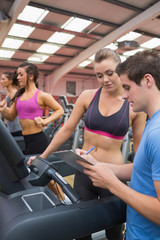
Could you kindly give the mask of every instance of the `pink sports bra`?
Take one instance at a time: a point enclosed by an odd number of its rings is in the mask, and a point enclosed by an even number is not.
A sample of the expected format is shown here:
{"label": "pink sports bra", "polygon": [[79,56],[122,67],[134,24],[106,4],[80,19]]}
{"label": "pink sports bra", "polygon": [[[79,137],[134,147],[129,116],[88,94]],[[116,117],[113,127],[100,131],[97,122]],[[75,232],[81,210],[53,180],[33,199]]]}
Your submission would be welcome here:
{"label": "pink sports bra", "polygon": [[20,119],[29,119],[34,120],[35,117],[42,117],[43,113],[43,109],[41,108],[40,107],[37,102],[37,96],[40,90],[38,88],[37,90],[31,99],[23,101],[21,100],[20,99],[21,96],[20,95],[17,99],[16,107],[19,118]]}

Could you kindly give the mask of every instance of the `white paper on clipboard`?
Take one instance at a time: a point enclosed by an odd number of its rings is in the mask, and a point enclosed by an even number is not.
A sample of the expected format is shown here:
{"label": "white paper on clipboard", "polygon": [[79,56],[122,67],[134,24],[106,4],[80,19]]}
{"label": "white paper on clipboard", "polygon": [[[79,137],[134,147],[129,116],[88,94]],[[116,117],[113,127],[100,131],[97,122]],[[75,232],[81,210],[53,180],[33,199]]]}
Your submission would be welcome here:
{"label": "white paper on clipboard", "polygon": [[72,150],[64,150],[62,151],[58,151],[53,153],[53,155],[54,155],[60,159],[61,159],[71,166],[78,170],[82,172],[84,172],[84,168],[79,164],[78,165],[77,160],[80,160],[87,163],[93,165],[90,163],[85,159],[81,156],[77,154]]}

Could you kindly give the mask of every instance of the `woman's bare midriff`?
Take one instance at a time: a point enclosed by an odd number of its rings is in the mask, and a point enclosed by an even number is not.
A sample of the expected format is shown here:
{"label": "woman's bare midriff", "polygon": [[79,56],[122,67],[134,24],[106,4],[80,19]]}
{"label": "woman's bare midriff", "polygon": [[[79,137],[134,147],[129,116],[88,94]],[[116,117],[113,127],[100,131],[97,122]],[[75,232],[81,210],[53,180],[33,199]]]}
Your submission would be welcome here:
{"label": "woman's bare midriff", "polygon": [[22,128],[22,134],[24,135],[28,135],[38,133],[42,131],[44,129],[41,127],[36,125],[34,121],[35,120],[25,119],[20,119],[20,123]]}
{"label": "woman's bare midriff", "polygon": [[116,164],[122,164],[124,163],[121,151],[121,146],[123,141],[110,138],[105,136],[90,132],[86,130],[85,129],[84,136],[84,142],[83,149],[87,151],[94,146],[96,147],[90,154],[97,160],[103,162],[111,163]]}

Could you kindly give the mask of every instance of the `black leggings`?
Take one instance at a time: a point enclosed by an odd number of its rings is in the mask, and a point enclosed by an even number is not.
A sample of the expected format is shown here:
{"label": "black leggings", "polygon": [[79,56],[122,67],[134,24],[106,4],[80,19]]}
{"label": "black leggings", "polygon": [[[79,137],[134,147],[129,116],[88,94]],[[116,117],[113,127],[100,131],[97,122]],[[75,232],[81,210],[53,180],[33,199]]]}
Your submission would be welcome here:
{"label": "black leggings", "polygon": [[15,132],[11,132],[11,134],[13,137],[16,136],[22,136],[22,131],[17,131]]}
{"label": "black leggings", "polygon": [[47,137],[43,131],[42,132],[34,134],[26,135],[24,135],[25,147],[25,153],[26,155],[37,154],[41,154],[47,147],[49,143],[48,144],[48,140]]}
{"label": "black leggings", "polygon": [[[74,187],[75,190],[84,201],[100,198],[104,198],[113,196],[108,190],[102,189],[94,186],[88,176],[80,172],[78,172],[75,174]],[[105,230],[106,232],[106,236],[108,239],[109,240],[122,240],[123,238],[122,232],[123,226],[123,224],[120,224]],[[91,236],[91,235],[80,238],[77,238],[80,240],[88,240],[92,239]]]}

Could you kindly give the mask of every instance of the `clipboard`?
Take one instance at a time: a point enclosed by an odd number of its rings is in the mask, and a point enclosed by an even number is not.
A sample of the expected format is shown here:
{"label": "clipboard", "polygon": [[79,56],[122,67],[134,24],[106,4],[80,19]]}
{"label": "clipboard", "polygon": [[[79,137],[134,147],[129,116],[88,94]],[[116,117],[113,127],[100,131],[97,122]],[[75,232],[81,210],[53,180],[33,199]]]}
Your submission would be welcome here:
{"label": "clipboard", "polygon": [[76,153],[75,151],[71,150],[64,150],[62,151],[58,151],[53,153],[53,155],[59,158],[60,159],[61,159],[68,164],[79,171],[83,173],[84,172],[84,168],[81,165],[76,162],[78,160],[80,160],[87,163],[93,165],[81,156],[77,154]]}

